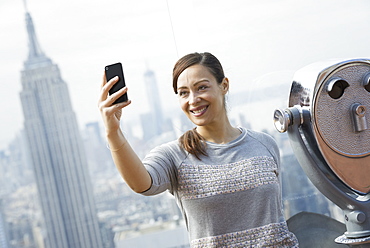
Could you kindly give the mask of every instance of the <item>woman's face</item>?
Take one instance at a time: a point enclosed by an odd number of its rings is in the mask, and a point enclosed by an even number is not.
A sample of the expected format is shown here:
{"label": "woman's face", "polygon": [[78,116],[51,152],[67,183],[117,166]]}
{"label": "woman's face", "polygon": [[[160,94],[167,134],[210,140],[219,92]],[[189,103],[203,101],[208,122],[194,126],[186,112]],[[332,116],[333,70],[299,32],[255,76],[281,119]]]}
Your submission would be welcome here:
{"label": "woman's face", "polygon": [[189,119],[197,126],[203,126],[215,124],[219,121],[222,121],[225,113],[224,100],[224,96],[228,90],[228,79],[225,77],[221,84],[218,84],[214,76],[209,71],[207,68],[201,65],[194,65],[187,68],[178,76],[177,87],[180,105],[182,109]]}

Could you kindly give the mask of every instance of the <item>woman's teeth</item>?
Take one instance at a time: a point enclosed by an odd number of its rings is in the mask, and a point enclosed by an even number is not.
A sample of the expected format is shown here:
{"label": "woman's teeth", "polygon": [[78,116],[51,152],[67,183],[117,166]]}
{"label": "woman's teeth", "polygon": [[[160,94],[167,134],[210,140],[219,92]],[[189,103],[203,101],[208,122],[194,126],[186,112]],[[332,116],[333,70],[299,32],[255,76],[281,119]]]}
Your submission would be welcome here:
{"label": "woman's teeth", "polygon": [[197,110],[195,110],[191,111],[195,114],[198,114],[202,112],[207,108],[205,107],[204,108]]}

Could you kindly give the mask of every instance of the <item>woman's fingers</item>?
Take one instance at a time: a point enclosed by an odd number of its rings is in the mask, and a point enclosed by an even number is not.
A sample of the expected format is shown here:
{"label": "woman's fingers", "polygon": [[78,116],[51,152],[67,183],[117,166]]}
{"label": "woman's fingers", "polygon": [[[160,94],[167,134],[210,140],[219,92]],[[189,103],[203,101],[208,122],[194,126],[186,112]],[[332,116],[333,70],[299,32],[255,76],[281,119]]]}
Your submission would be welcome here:
{"label": "woman's fingers", "polygon": [[105,102],[109,105],[113,104],[114,101],[127,92],[127,88],[125,87],[121,89],[113,94],[109,95],[109,91],[115,83],[117,83],[119,79],[118,76],[117,76],[113,78],[107,82],[106,79],[105,74],[104,72],[103,79],[101,85],[101,90],[98,104],[100,105],[102,102],[107,101]]}
{"label": "woman's fingers", "polygon": [[121,117],[122,113],[122,109],[130,104],[132,102],[129,100],[126,102],[120,103],[107,107],[105,107],[99,106],[100,111],[104,121],[106,128],[117,128],[119,125],[119,121]]}
{"label": "woman's fingers", "polygon": [[112,94],[107,97],[105,101],[108,106],[112,105],[117,99],[126,93],[127,93],[128,90],[127,87],[125,87]]}
{"label": "woman's fingers", "polygon": [[[118,104],[111,104],[121,95],[119,91],[110,96],[104,101],[99,102],[98,104],[99,110],[103,113],[108,116],[112,115],[115,111],[119,110],[131,104],[131,100],[127,100],[126,102],[116,103]],[[127,92],[127,89],[122,89],[123,92]]]}
{"label": "woman's fingers", "polygon": [[106,83],[106,79],[103,79],[103,81],[101,87],[100,101],[104,101],[108,96],[109,95],[109,91],[112,87],[114,84],[118,82],[118,77],[115,77],[113,78],[107,82]]}

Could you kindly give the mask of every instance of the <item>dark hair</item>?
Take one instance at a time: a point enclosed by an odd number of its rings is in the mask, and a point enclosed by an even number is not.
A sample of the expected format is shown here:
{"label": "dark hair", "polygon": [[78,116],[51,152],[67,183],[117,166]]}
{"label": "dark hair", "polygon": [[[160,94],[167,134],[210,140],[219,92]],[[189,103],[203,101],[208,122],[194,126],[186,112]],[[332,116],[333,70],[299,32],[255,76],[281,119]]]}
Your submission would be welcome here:
{"label": "dark hair", "polygon": [[[202,53],[192,53],[184,56],[177,61],[173,69],[173,88],[175,93],[177,94],[177,84],[178,78],[183,71],[189,67],[195,65],[201,65],[207,68],[209,71],[215,78],[218,84],[221,84],[225,77],[223,69],[221,64],[219,60],[215,56],[207,52]],[[191,154],[195,155],[199,160],[201,155],[207,156],[206,149],[206,144],[204,138],[196,131],[196,127],[184,133],[179,139],[180,146],[184,149]]]}
{"label": "dark hair", "polygon": [[217,83],[221,84],[223,79],[225,78],[224,72],[221,64],[219,60],[213,55],[210,53],[207,52],[203,53],[192,53],[184,56],[177,61],[173,69],[173,88],[176,95],[177,93],[177,83],[179,75],[186,69],[191,66],[196,65],[201,65],[206,67],[215,78],[217,82]]}

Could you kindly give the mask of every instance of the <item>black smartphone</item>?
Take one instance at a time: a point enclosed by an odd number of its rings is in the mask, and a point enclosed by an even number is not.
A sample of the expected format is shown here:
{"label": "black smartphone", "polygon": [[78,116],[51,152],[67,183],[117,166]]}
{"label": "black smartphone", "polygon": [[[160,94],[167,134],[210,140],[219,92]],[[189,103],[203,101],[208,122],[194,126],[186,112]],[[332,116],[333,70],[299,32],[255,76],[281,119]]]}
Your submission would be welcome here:
{"label": "black smartphone", "polygon": [[[119,77],[119,81],[115,84],[112,87],[109,91],[109,93],[110,95],[125,87],[125,81],[123,72],[122,65],[121,63],[114,63],[116,64],[107,65],[105,68],[105,73],[107,82],[114,77],[117,76]],[[128,99],[127,93],[125,93],[125,94],[118,98],[113,104],[115,104],[127,101]]]}

